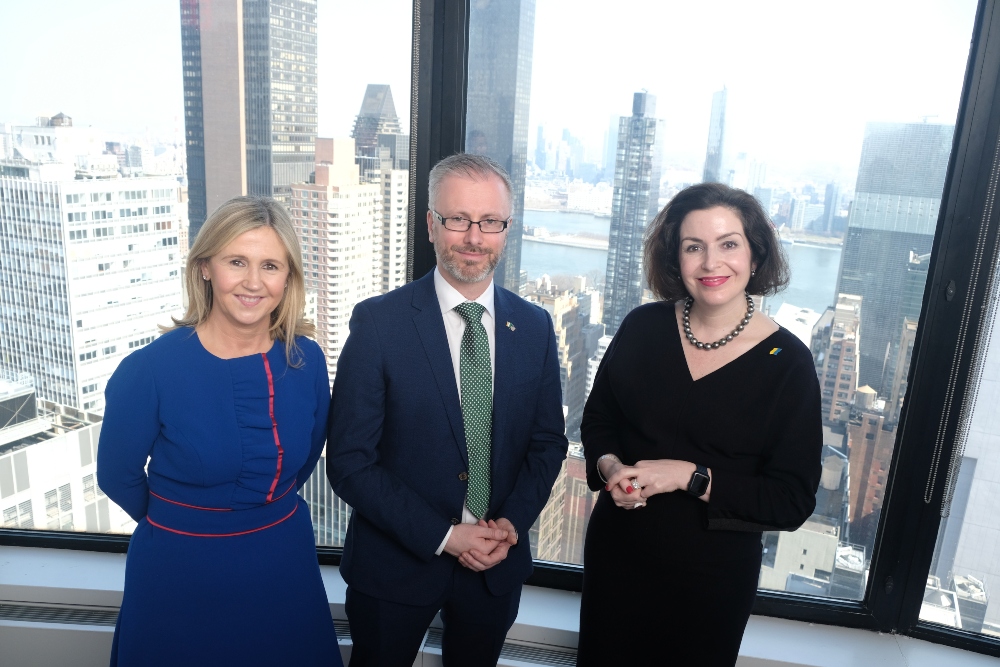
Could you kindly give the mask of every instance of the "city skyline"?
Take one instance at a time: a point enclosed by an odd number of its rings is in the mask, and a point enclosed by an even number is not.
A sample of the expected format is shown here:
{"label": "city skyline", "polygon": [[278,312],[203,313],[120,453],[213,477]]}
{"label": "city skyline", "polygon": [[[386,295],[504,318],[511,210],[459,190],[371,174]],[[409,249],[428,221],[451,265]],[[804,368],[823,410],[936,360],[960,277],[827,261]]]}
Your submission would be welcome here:
{"label": "city skyline", "polygon": [[[594,150],[599,162],[609,116],[628,115],[627,94],[644,88],[661,98],[661,116],[665,121],[665,164],[703,159],[712,93],[725,85],[730,92],[730,141],[734,150],[749,151],[767,162],[775,179],[795,170],[815,170],[830,180],[853,182],[865,123],[871,121],[916,122],[927,116],[943,124],[955,119],[975,2],[925,3],[921,12],[904,11],[902,0],[867,3],[852,0],[835,11],[782,0],[765,12],[804,25],[823,26],[823,30],[790,30],[782,40],[763,40],[750,28],[765,10],[730,1],[710,7],[690,4],[641,9],[655,25],[711,26],[713,49],[703,49],[705,30],[682,30],[671,41],[632,39],[629,68],[620,70],[602,49],[580,49],[578,38],[595,30],[612,33],[640,7],[632,0],[594,25],[593,13],[569,6],[565,0],[545,0],[536,8],[534,48],[529,127],[568,128]],[[121,0],[113,0],[100,12],[66,1],[37,6],[22,2],[2,9],[13,25],[46,22],[48,12],[57,11],[66,21],[55,26],[54,43],[74,44],[79,34],[96,36],[89,46],[102,65],[103,96],[88,96],[89,58],[75,58],[57,48],[26,63],[17,55],[32,47],[32,32],[16,31],[0,44],[0,56],[22,64],[0,73],[0,86],[7,90],[32,91],[0,100],[0,121],[26,125],[35,117],[64,111],[83,124],[139,135],[148,127],[154,136],[168,136],[183,125],[179,20],[176,0],[143,3],[142,9]],[[410,90],[411,2],[381,0],[351,4],[320,0],[318,13],[319,43],[319,135],[349,137],[359,99],[369,83],[386,83],[398,92]],[[350,28],[364,22],[379,24],[380,49],[367,49],[366,32]],[[663,62],[683,60],[699,52],[699,68],[669,68],[671,85],[666,85]],[[398,95],[395,101],[404,134],[409,130],[409,95]],[[850,35],[853,48],[844,49],[841,40]],[[102,34],[116,34],[116,40],[95,39]],[[145,57],[121,58],[130,50]],[[896,83],[889,91],[883,84],[888,77]],[[719,11],[734,19],[719,23]],[[895,28],[889,37],[883,27],[892,24]],[[796,51],[810,57],[790,58]]]}
{"label": "city skyline", "polygon": [[[829,490],[850,493],[853,517],[858,523],[870,516],[869,521],[877,521],[885,470],[872,464],[883,462],[887,468],[895,436],[891,430],[883,427],[892,425],[903,389],[901,389],[909,359],[907,351],[911,349],[921,299],[915,288],[918,281],[921,288],[926,277],[926,265],[923,266],[923,276],[901,259],[896,273],[884,269],[880,277],[895,280],[894,284],[880,285],[881,296],[871,296],[860,272],[883,269],[888,260],[875,254],[871,248],[897,250],[903,246],[897,243],[879,241],[894,241],[895,237],[883,236],[872,243],[870,230],[886,231],[879,226],[885,221],[876,217],[866,218],[869,204],[879,214],[879,197],[896,197],[902,203],[907,197],[920,199],[921,219],[915,224],[916,244],[907,245],[908,261],[913,264],[913,250],[925,258],[933,232],[937,228],[937,203],[940,202],[940,184],[942,184],[951,144],[950,134],[945,138],[940,128],[950,126],[938,122],[940,119],[924,119],[925,123],[875,123],[866,120],[868,137],[863,144],[860,138],[848,140],[829,152],[830,160],[842,160],[844,156],[855,155],[853,170],[857,173],[857,198],[855,197],[842,258],[847,271],[841,270],[841,283],[833,295],[833,304],[843,299],[844,295],[835,293],[865,295],[858,320],[862,323],[859,344],[864,356],[861,371],[872,377],[875,371],[866,370],[865,366],[872,368],[878,360],[879,351],[888,347],[888,355],[883,354],[880,376],[882,384],[872,383],[882,398],[889,399],[889,406],[877,407],[868,391],[868,404],[862,407],[873,412],[856,411],[842,409],[853,403],[853,394],[861,385],[853,357],[836,360],[838,363],[832,363],[832,352],[855,352],[853,347],[833,347],[842,343],[829,341],[826,365],[821,372],[830,378],[831,399],[825,403],[828,422],[840,415],[840,421],[858,418],[868,423],[866,433],[856,428],[857,433],[843,440],[843,448],[858,452],[850,456],[853,465],[852,487],[846,487],[846,480],[838,477],[837,483]],[[393,138],[390,144],[369,147],[377,150],[378,176],[367,175],[363,169],[359,173],[359,156],[352,139],[346,139],[356,127],[356,100],[363,97],[361,94],[351,98],[346,92],[349,84],[337,82],[334,86],[327,85],[326,90],[320,82],[319,100],[337,98],[337,113],[321,112],[319,136],[330,136],[327,159],[321,160],[319,155],[306,171],[315,171],[311,184],[308,175],[301,174],[296,182],[294,221],[302,241],[308,279],[314,288],[338,288],[329,294],[338,296],[328,300],[321,289],[311,291],[313,298],[311,315],[325,330],[320,334],[327,339],[324,344],[332,372],[335,372],[336,356],[347,333],[347,319],[351,308],[360,299],[396,286],[406,268],[405,254],[401,251],[405,241],[407,202],[404,191],[408,185],[408,172],[397,164],[402,157],[389,157],[390,150],[409,145],[397,140],[406,136],[403,133],[408,117],[405,111],[398,118],[400,124],[387,136]],[[734,127],[745,126],[759,117],[760,109],[753,109],[754,96],[748,94],[747,82],[714,81],[711,72],[696,84],[701,86],[709,86],[711,92],[686,107],[679,103],[668,88],[646,92],[644,85],[632,86],[628,95],[640,88],[643,92],[634,94],[633,116],[623,115],[620,124],[625,144],[631,140],[637,150],[621,149],[619,164],[622,173],[616,174],[615,181],[626,182],[626,172],[630,169],[640,183],[645,177],[649,201],[640,204],[642,197],[621,185],[615,194],[615,220],[611,223],[607,263],[608,274],[607,303],[604,312],[607,315],[609,333],[614,333],[624,314],[640,303],[642,292],[639,278],[638,246],[646,223],[659,207],[656,195],[660,180],[658,162],[645,154],[648,147],[641,139],[648,135],[648,122],[654,122],[656,143],[665,143],[674,157],[688,155],[689,147],[696,145],[704,160],[706,139],[711,136],[709,129],[713,94],[717,94],[720,85],[727,92],[733,90],[733,110],[726,113],[726,152],[731,154],[747,146],[731,140],[730,121]],[[544,119],[551,118],[551,97],[565,90],[566,82],[575,75],[575,70],[563,70],[561,73],[567,77],[556,85],[542,86],[543,93],[529,100],[527,81],[533,94],[540,83],[530,75],[533,63],[536,72],[540,62],[545,64],[542,80],[551,83],[553,46],[562,35],[549,39],[554,31],[547,29],[544,47],[538,51],[537,58],[543,59],[532,63],[531,48],[538,46],[538,40],[518,44],[516,37],[525,33],[529,13],[533,23],[536,8],[535,0],[521,0],[514,12],[518,28],[511,33],[495,30],[493,35],[501,44],[512,48],[507,53],[501,54],[507,72],[518,70],[516,79],[505,82],[501,88],[495,82],[475,79],[481,75],[485,80],[491,66],[470,55],[470,64],[475,72],[469,73],[469,149],[492,154],[508,167],[514,177],[515,189],[524,186],[526,166],[527,136],[544,136],[542,128],[562,126],[562,132],[551,132],[552,137],[561,134],[568,148],[572,145],[574,155],[586,153],[582,137],[590,143],[595,128],[603,132],[609,114],[606,112],[617,107],[621,101],[611,100],[609,92],[620,86],[622,79],[632,81],[643,75],[651,81],[647,65],[638,65],[643,47],[640,43],[631,57],[637,60],[634,73],[629,67],[616,70],[622,75],[617,77],[600,78],[600,68],[590,72],[593,81],[608,82],[600,97],[605,105],[593,104],[599,108],[604,120],[595,124],[590,121],[599,111],[578,109],[573,98],[563,98],[563,111],[554,125],[547,125]],[[5,197],[14,202],[17,198],[25,201],[33,197],[42,214],[35,217],[11,216],[13,225],[10,227],[22,236],[26,235],[16,229],[37,221],[52,229],[48,230],[49,236],[55,236],[55,230],[64,226],[71,242],[86,240],[93,252],[85,258],[96,280],[126,277],[125,268],[135,272],[137,265],[129,265],[130,260],[122,260],[122,264],[102,261],[94,265],[96,254],[106,248],[109,255],[124,254],[120,236],[138,235],[144,243],[148,238],[147,254],[157,261],[157,270],[173,270],[163,266],[161,255],[178,241],[172,230],[166,237],[173,241],[165,244],[158,232],[172,227],[137,228],[132,219],[106,233],[116,236],[113,246],[111,241],[104,240],[105,227],[94,227],[98,223],[89,214],[102,213],[108,208],[107,217],[134,217],[149,215],[147,207],[132,208],[133,205],[153,203],[153,215],[163,218],[153,225],[171,224],[177,209],[158,210],[169,198],[172,205],[184,202],[176,188],[178,179],[170,180],[174,175],[162,178],[171,188],[172,195],[158,192],[167,189],[158,187],[155,194],[130,195],[129,180],[114,180],[114,187],[106,186],[106,181],[73,181],[73,185],[55,194],[80,197],[60,203],[61,196],[54,198],[44,188],[22,187],[23,183],[10,184],[5,181],[1,185],[7,188]],[[588,370],[592,370],[590,361],[600,354],[601,341],[597,329],[590,329],[588,339],[584,327],[597,323],[590,320],[599,299],[595,298],[586,307],[580,297],[586,293],[583,287],[566,290],[563,295],[558,291],[535,289],[535,300],[553,314],[559,339],[559,354],[565,377],[563,377],[564,401],[569,422],[578,422],[582,406],[580,398],[584,393]],[[580,477],[580,461],[567,460],[566,470],[558,482],[552,504],[544,512],[538,529],[533,529],[536,547],[543,542],[542,553],[576,562],[581,556],[580,545],[588,511],[588,493]],[[821,209],[823,231],[830,232],[837,216],[841,195],[852,192],[855,180],[836,183],[818,181],[805,188],[811,158],[804,160],[797,170],[794,185],[774,188],[776,210],[790,221],[790,226],[803,226],[811,221],[805,216],[809,207]],[[836,128],[829,127],[829,132],[823,132],[822,119],[843,109],[843,100],[828,100],[831,109],[819,110],[808,118],[797,118],[787,124],[781,141],[775,143],[774,148],[778,151],[769,153],[762,149],[760,154],[753,153],[754,160],[768,155],[778,155],[778,164],[781,164],[781,151],[788,141],[796,140],[803,146],[801,156],[808,150],[824,156],[834,138],[848,136],[862,113],[867,115],[897,110],[897,107],[884,102],[872,104],[869,108],[857,103],[850,118],[844,118]],[[97,360],[98,349],[102,355],[99,361],[78,357],[92,367],[102,364],[100,376],[77,381],[73,396],[68,390],[54,396],[67,405],[80,405],[97,410],[99,407],[96,397],[91,396],[91,379],[102,383],[113,368],[103,359],[118,360],[128,351],[119,345],[124,340],[130,349],[144,345],[156,334],[152,317],[144,311],[150,336],[141,335],[144,332],[113,338],[106,335],[107,340],[87,339],[86,350],[64,345],[57,351],[64,356],[68,349],[71,361],[78,354],[88,354],[92,350]],[[320,471],[308,492],[315,494],[319,504],[331,504],[312,508],[319,542],[323,543],[320,533],[335,541],[340,529],[339,523],[330,524],[329,521],[347,512],[328,492]],[[22,327],[22,343],[31,350],[34,365],[30,369],[34,375],[33,381],[48,394],[48,387],[58,382],[47,369],[47,364],[54,368],[39,351],[46,344],[25,336],[33,333]],[[878,151],[871,147],[881,141],[885,146],[921,147],[925,143],[920,136],[928,133],[936,134],[932,159],[900,157],[900,150],[891,155],[875,156]],[[520,239],[517,234],[512,235],[510,250],[513,269],[498,275],[497,282],[515,291],[521,286],[511,282],[518,276]],[[905,178],[922,179],[923,186],[918,193],[882,187],[896,177],[892,174],[896,171],[904,173]],[[386,94],[397,82],[389,82],[390,77],[363,73],[365,81],[363,90],[384,89]],[[900,140],[872,140],[880,128],[910,128],[908,137]],[[820,540],[825,545],[841,548],[851,546],[846,537],[839,542],[823,532],[828,526],[823,520],[814,525],[814,533],[824,535]],[[350,122],[343,123],[343,128],[331,133],[323,133],[323,122],[331,123],[349,111]],[[25,301],[7,312],[16,312],[18,326],[32,312],[31,304]],[[67,313],[76,312],[70,306],[60,305],[58,324],[65,329],[75,317]],[[539,0],[539,20],[545,22],[549,13],[558,3]],[[795,589],[793,586],[807,586],[816,583],[789,577],[785,589],[809,592],[808,589]],[[722,54],[731,56],[736,45],[745,44],[750,37],[745,36],[719,49]],[[765,142],[773,137],[769,123],[762,123],[758,142]],[[698,88],[688,74],[682,74],[679,85],[689,86],[681,90],[689,92]],[[864,95],[870,82],[867,79],[850,89],[852,95]],[[94,306],[95,311],[110,311],[118,302],[102,301]],[[696,109],[701,118],[677,125],[677,120]],[[865,439],[876,441],[877,447],[862,449],[860,445],[850,445],[852,440],[864,444]],[[278,161],[267,158],[258,161],[258,166],[269,170]],[[121,158],[112,152],[109,144],[106,158],[120,167]],[[636,116],[652,116],[644,119],[643,131],[629,127],[636,124]],[[74,236],[81,233],[102,231],[101,241],[92,236],[90,238]],[[660,93],[660,113],[653,113],[654,92]],[[798,541],[785,542],[786,555],[798,549]],[[706,56],[710,71],[720,57],[719,53]],[[839,562],[841,553],[827,549],[824,556]],[[109,286],[94,290],[98,294],[117,292],[120,288]],[[885,327],[871,324],[872,313],[885,320]],[[181,283],[176,272],[169,273],[163,281]],[[517,212],[524,192],[515,195],[515,217],[520,218]],[[803,93],[791,110],[800,109],[803,101],[811,98]],[[622,282],[625,289],[613,284],[616,274],[628,278]],[[472,36],[482,39],[489,34],[489,29],[478,32],[474,28]],[[727,64],[736,66],[736,71],[744,70],[748,65],[733,60]],[[116,205],[113,211],[102,202],[124,202],[127,199],[132,203]],[[10,274],[1,276],[9,286],[18,280]],[[178,304],[164,298],[163,312]],[[32,261],[26,254],[11,253],[17,260]],[[335,237],[341,246],[326,245],[326,241]],[[58,108],[72,115],[74,111],[72,105]],[[823,186],[828,186],[823,200],[825,206],[819,204]],[[323,526],[319,513],[330,511]],[[767,71],[770,82],[778,78],[774,71]],[[933,88],[933,84],[923,84],[944,98],[940,90]],[[180,266],[180,257],[175,259],[173,253],[166,262],[176,262]],[[791,3],[777,3],[793,13]],[[171,17],[173,25],[180,23],[176,12]],[[904,283],[909,291],[900,292],[898,283]],[[119,290],[141,291],[139,287],[124,287]],[[602,155],[597,152],[592,161],[600,163]],[[842,24],[842,17],[832,17],[834,24]],[[689,16],[697,16],[701,9],[688,11]],[[809,560],[816,561],[814,570],[824,569],[819,567],[819,559],[811,558]],[[623,211],[631,210],[632,216],[627,221]],[[747,165],[752,161],[745,152],[742,155]],[[59,251],[58,242],[46,248]],[[397,90],[410,91],[405,82]],[[891,370],[885,365],[887,358],[894,364]],[[775,576],[785,575],[783,564]],[[33,294],[38,299],[46,298],[46,293]],[[502,145],[499,155],[490,150]],[[83,328],[82,320],[76,320],[75,327]],[[780,182],[783,176],[780,169],[775,180]],[[881,379],[889,376],[891,388]],[[478,140],[486,141],[485,148],[476,144]],[[903,115],[913,115],[916,105]],[[859,249],[869,253],[858,258]],[[181,42],[178,38],[177,53],[181,53]],[[95,524],[99,527],[108,522],[100,520]],[[0,113],[0,121],[11,122]],[[767,55],[774,55],[771,48],[765,49]],[[775,118],[789,118],[775,112]],[[908,98],[911,101],[923,99],[919,96]],[[786,82],[782,91],[792,89]],[[902,319],[902,316],[913,316],[914,320]],[[334,160],[335,150],[343,149]],[[842,454],[831,454],[832,461]],[[880,17],[884,7],[874,13]],[[720,164],[726,164],[723,156],[720,155]],[[874,540],[874,527],[871,529],[871,541]],[[865,551],[861,550],[862,563],[864,563]],[[844,404],[838,406],[834,395]],[[320,0],[320,6],[332,6]],[[875,350],[864,353],[866,346]],[[629,2],[621,11],[627,13]],[[906,53],[898,54],[899,59],[906,57]],[[578,124],[583,131],[576,135]],[[351,68],[339,66],[341,72]],[[94,222],[92,225],[76,224],[85,222]],[[321,309],[330,308],[328,313],[322,313]],[[346,257],[348,254],[354,260],[353,264]],[[492,115],[485,111],[501,111]],[[566,545],[566,538],[575,542]],[[800,570],[807,563],[798,563]],[[568,208],[570,193],[566,192]],[[172,55],[175,61],[179,60],[177,54]],[[949,80],[950,87],[958,84]],[[495,29],[496,25],[488,25],[487,28]],[[620,17],[612,17],[612,21],[618,21]],[[127,252],[134,252],[130,244]],[[835,510],[839,506],[834,503],[831,506]],[[865,26],[862,33],[872,28]],[[603,145],[603,134],[598,145]],[[528,119],[537,118],[537,124]],[[22,124],[30,125],[28,118]],[[767,188],[769,197],[773,188]],[[136,276],[145,280],[145,274]],[[947,25],[942,32],[948,34]],[[364,209],[356,212],[352,207]],[[133,315],[137,309],[127,311]],[[913,312],[913,304],[916,304],[916,313]],[[176,0],[172,9],[177,10]],[[944,109],[948,103],[940,103]],[[683,139],[679,133],[687,133]],[[885,431],[889,435],[877,435]],[[86,493],[86,481],[84,481],[84,493]],[[119,347],[113,346],[118,339]],[[857,552],[845,553],[844,557]],[[536,25],[531,31],[537,33]],[[831,594],[829,589],[822,594]],[[855,324],[854,331],[860,328]]]}

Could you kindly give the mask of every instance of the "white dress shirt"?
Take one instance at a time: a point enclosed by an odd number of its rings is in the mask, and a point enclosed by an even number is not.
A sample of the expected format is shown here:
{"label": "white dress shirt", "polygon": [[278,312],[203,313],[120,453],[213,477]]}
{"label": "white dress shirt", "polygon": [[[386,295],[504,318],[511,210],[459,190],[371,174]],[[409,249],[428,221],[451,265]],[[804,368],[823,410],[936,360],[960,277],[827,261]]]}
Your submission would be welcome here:
{"label": "white dress shirt", "polygon": [[[451,356],[457,386],[461,395],[460,359],[461,353],[461,345],[466,325],[465,319],[454,310],[456,306],[469,300],[454,288],[440,273],[435,266],[433,277],[436,295],[442,312],[448,345]],[[495,314],[494,299],[495,293],[494,284],[492,278],[487,288],[475,301],[485,307],[481,321],[486,331],[489,344],[491,371],[495,387]],[[479,519],[463,504],[461,522],[468,524],[476,524]],[[435,554],[440,555],[452,533],[454,527],[450,527]]]}

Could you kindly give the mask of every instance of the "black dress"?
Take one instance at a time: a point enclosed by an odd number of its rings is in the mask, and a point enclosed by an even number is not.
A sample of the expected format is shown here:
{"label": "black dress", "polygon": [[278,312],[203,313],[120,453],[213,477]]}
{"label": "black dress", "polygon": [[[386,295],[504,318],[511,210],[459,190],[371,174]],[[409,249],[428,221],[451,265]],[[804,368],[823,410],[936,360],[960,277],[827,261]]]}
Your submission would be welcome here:
{"label": "black dress", "polygon": [[[626,317],[604,356],[586,406],[581,429],[590,489],[602,490],[590,520],[585,546],[578,665],[608,664],[733,666],[755,596],[761,561],[761,531],[798,528],[812,513],[821,472],[822,441],[820,392],[811,352],[783,327],[736,359],[694,382],[685,359],[673,304],[661,302],[638,307]],[[627,464],[650,459],[677,459],[701,464],[713,470],[710,503],[702,502],[683,491],[652,496],[645,507],[629,511],[615,506],[596,470],[596,459],[611,452]]]}

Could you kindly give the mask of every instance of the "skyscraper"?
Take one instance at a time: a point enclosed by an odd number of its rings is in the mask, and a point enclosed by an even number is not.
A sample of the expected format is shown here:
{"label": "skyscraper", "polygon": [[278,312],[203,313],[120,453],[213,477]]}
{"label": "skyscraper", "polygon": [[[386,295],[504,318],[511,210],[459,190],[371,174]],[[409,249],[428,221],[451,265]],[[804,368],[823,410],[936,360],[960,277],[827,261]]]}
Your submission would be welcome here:
{"label": "skyscraper", "polygon": [[703,174],[703,182],[727,182],[726,175],[722,172],[725,143],[725,121],[727,98],[727,90],[725,86],[721,91],[714,92],[713,96],[706,156]]}
{"label": "skyscraper", "polygon": [[271,195],[288,204],[292,183],[307,181],[313,168],[317,121],[317,63],[316,0],[181,0],[181,29],[184,88],[186,139],[188,157],[190,236],[192,242],[209,213],[234,196],[252,194]]}
{"label": "skyscraper", "polygon": [[535,0],[508,0],[504,2],[474,3],[470,14],[466,129],[466,151],[491,157],[507,169],[513,183],[512,216],[504,255],[494,275],[497,284],[517,292],[520,286],[520,262],[522,241],[529,105],[534,34]]}
{"label": "skyscraper", "polygon": [[828,316],[820,319],[820,324],[825,320],[829,322],[829,327],[816,327],[811,346],[817,354],[817,372],[822,391],[822,413],[824,421],[832,423],[847,421],[858,388],[857,349],[861,343],[860,323],[864,309],[862,298],[856,295],[838,294],[837,303],[827,310]]}
{"label": "skyscraper", "polygon": [[359,152],[365,147],[375,147],[379,145],[378,134],[402,134],[389,85],[381,84],[368,84],[364,98],[351,135]]}
{"label": "skyscraper", "polygon": [[817,230],[826,233],[830,233],[833,229],[833,221],[839,212],[840,192],[840,186],[836,183],[829,183],[826,187],[823,205],[824,209],[822,220],[821,228]]}
{"label": "skyscraper", "polygon": [[888,355],[895,349],[903,324],[902,306],[907,275],[907,260],[911,250],[921,255],[930,251],[938,215],[954,129],[952,125],[929,124],[869,123],[866,129],[854,199],[849,216],[839,272],[837,292],[861,295],[864,301],[861,319],[860,372],[859,385],[868,385],[886,398],[890,388],[882,386],[883,369]]}
{"label": "skyscraper", "polygon": [[178,243],[184,220],[174,177],[119,178],[117,156],[109,154],[87,155],[87,147],[102,146],[91,129],[60,125],[13,127],[11,156],[0,156],[0,241],[5,253],[0,270],[0,361],[9,372],[31,374],[39,397],[69,407],[102,413],[105,384],[123,357],[159,336],[158,325],[170,325],[170,315],[181,316],[181,256]]}
{"label": "skyscraper", "polygon": [[659,190],[663,133],[663,121],[655,118],[655,96],[645,92],[634,93],[632,116],[620,119],[605,286],[604,321],[609,336],[613,336],[627,313],[641,304],[643,289],[642,264],[642,243],[646,227],[658,211]]}
{"label": "skyscraper", "polygon": [[[383,200],[381,182],[362,182],[356,160],[356,151],[353,139],[320,139],[316,143],[315,182],[294,185],[290,213],[302,246],[304,275],[307,293],[316,297],[317,341],[325,353],[331,381],[335,375],[340,352],[349,332],[349,321],[354,306],[362,300],[379,293],[382,283]],[[398,185],[392,181],[390,172],[390,187]]]}

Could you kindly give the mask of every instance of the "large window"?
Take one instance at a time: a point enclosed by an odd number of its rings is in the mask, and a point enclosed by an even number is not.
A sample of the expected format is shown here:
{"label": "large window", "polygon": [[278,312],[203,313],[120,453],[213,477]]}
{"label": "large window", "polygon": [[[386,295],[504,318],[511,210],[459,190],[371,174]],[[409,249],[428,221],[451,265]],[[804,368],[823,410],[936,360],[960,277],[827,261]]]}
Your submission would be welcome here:
{"label": "large window", "polygon": [[629,310],[652,298],[643,288],[641,246],[645,225],[679,189],[704,181],[722,182],[754,194],[772,217],[793,273],[788,289],[762,303],[763,310],[812,349],[822,393],[823,473],[815,513],[799,531],[765,534],[760,588],[860,601],[864,594],[892,457],[950,153],[976,3],[926,3],[918,14],[896,1],[841,5],[835,14],[820,6],[774,2],[724,4],[620,2],[610,11],[586,12],[570,1],[471,2],[466,149],[496,157],[510,169],[515,185],[514,219],[500,278],[505,286],[552,313],[558,338],[570,455],[532,538],[538,559],[580,564],[588,516],[596,498],[585,486],[579,425],[590,384],[608,343]]}
{"label": "large window", "polygon": [[[106,382],[124,356],[151,343],[184,307],[183,265],[192,239],[208,214],[228,197],[245,192],[275,195],[291,210],[304,252],[309,311],[333,374],[354,303],[429,271],[434,256],[422,233],[428,170],[437,159],[461,149],[490,155],[509,168],[515,183],[514,222],[497,281],[552,313],[558,339],[570,454],[531,538],[538,584],[579,589],[584,536],[595,497],[585,485],[578,427],[593,374],[622,317],[646,299],[636,249],[651,215],[684,186],[712,179],[748,190],[768,209],[792,267],[791,286],[759,306],[811,348],[823,396],[823,474],[814,515],[798,532],[766,533],[757,612],[903,632],[998,654],[996,588],[995,451],[993,318],[1000,294],[976,273],[996,261],[995,148],[1000,118],[993,103],[1000,73],[996,0],[851,0],[831,7],[781,0],[664,3],[647,0],[583,3],[561,0],[383,0],[351,4],[332,0],[242,0],[241,17],[201,14],[208,0],[104,1],[97,7],[65,0],[40,6],[9,2],[0,11],[7,32],[0,48],[0,225],[0,542],[125,550],[133,524],[101,491],[94,476]],[[331,491],[321,463],[305,487],[322,561],[337,563],[350,511]],[[244,60],[225,55],[240,39]]]}
{"label": "large window", "polygon": [[[106,497],[96,482],[96,460],[106,383],[124,356],[151,343],[184,309],[184,268],[189,246],[208,215],[225,200],[240,194],[271,194],[289,208],[302,246],[307,293],[307,316],[314,320],[332,379],[354,304],[406,282],[408,240],[412,3],[406,0],[353,3],[311,0],[244,0],[239,4],[191,0],[161,0],[149,3],[105,2],[98,11],[65,1],[58,8],[22,5],[0,9],[2,24],[32,29],[12,30],[0,48],[6,67],[0,82],[0,202],[0,430],[0,510],[5,528],[129,534],[136,524]],[[342,545],[349,509],[331,493],[322,462],[302,492],[311,506],[318,545]],[[46,37],[43,49],[36,32],[44,26]]]}
{"label": "large window", "polygon": [[1000,285],[996,284],[998,274],[994,268],[989,312],[985,321],[966,408],[957,448],[948,471],[941,525],[920,611],[920,619],[931,623],[1000,638],[1000,603],[996,597],[1000,587],[1000,518],[997,513],[997,502],[1000,497],[1000,418],[997,411],[1000,400],[1000,330],[996,322],[1000,314]]}

